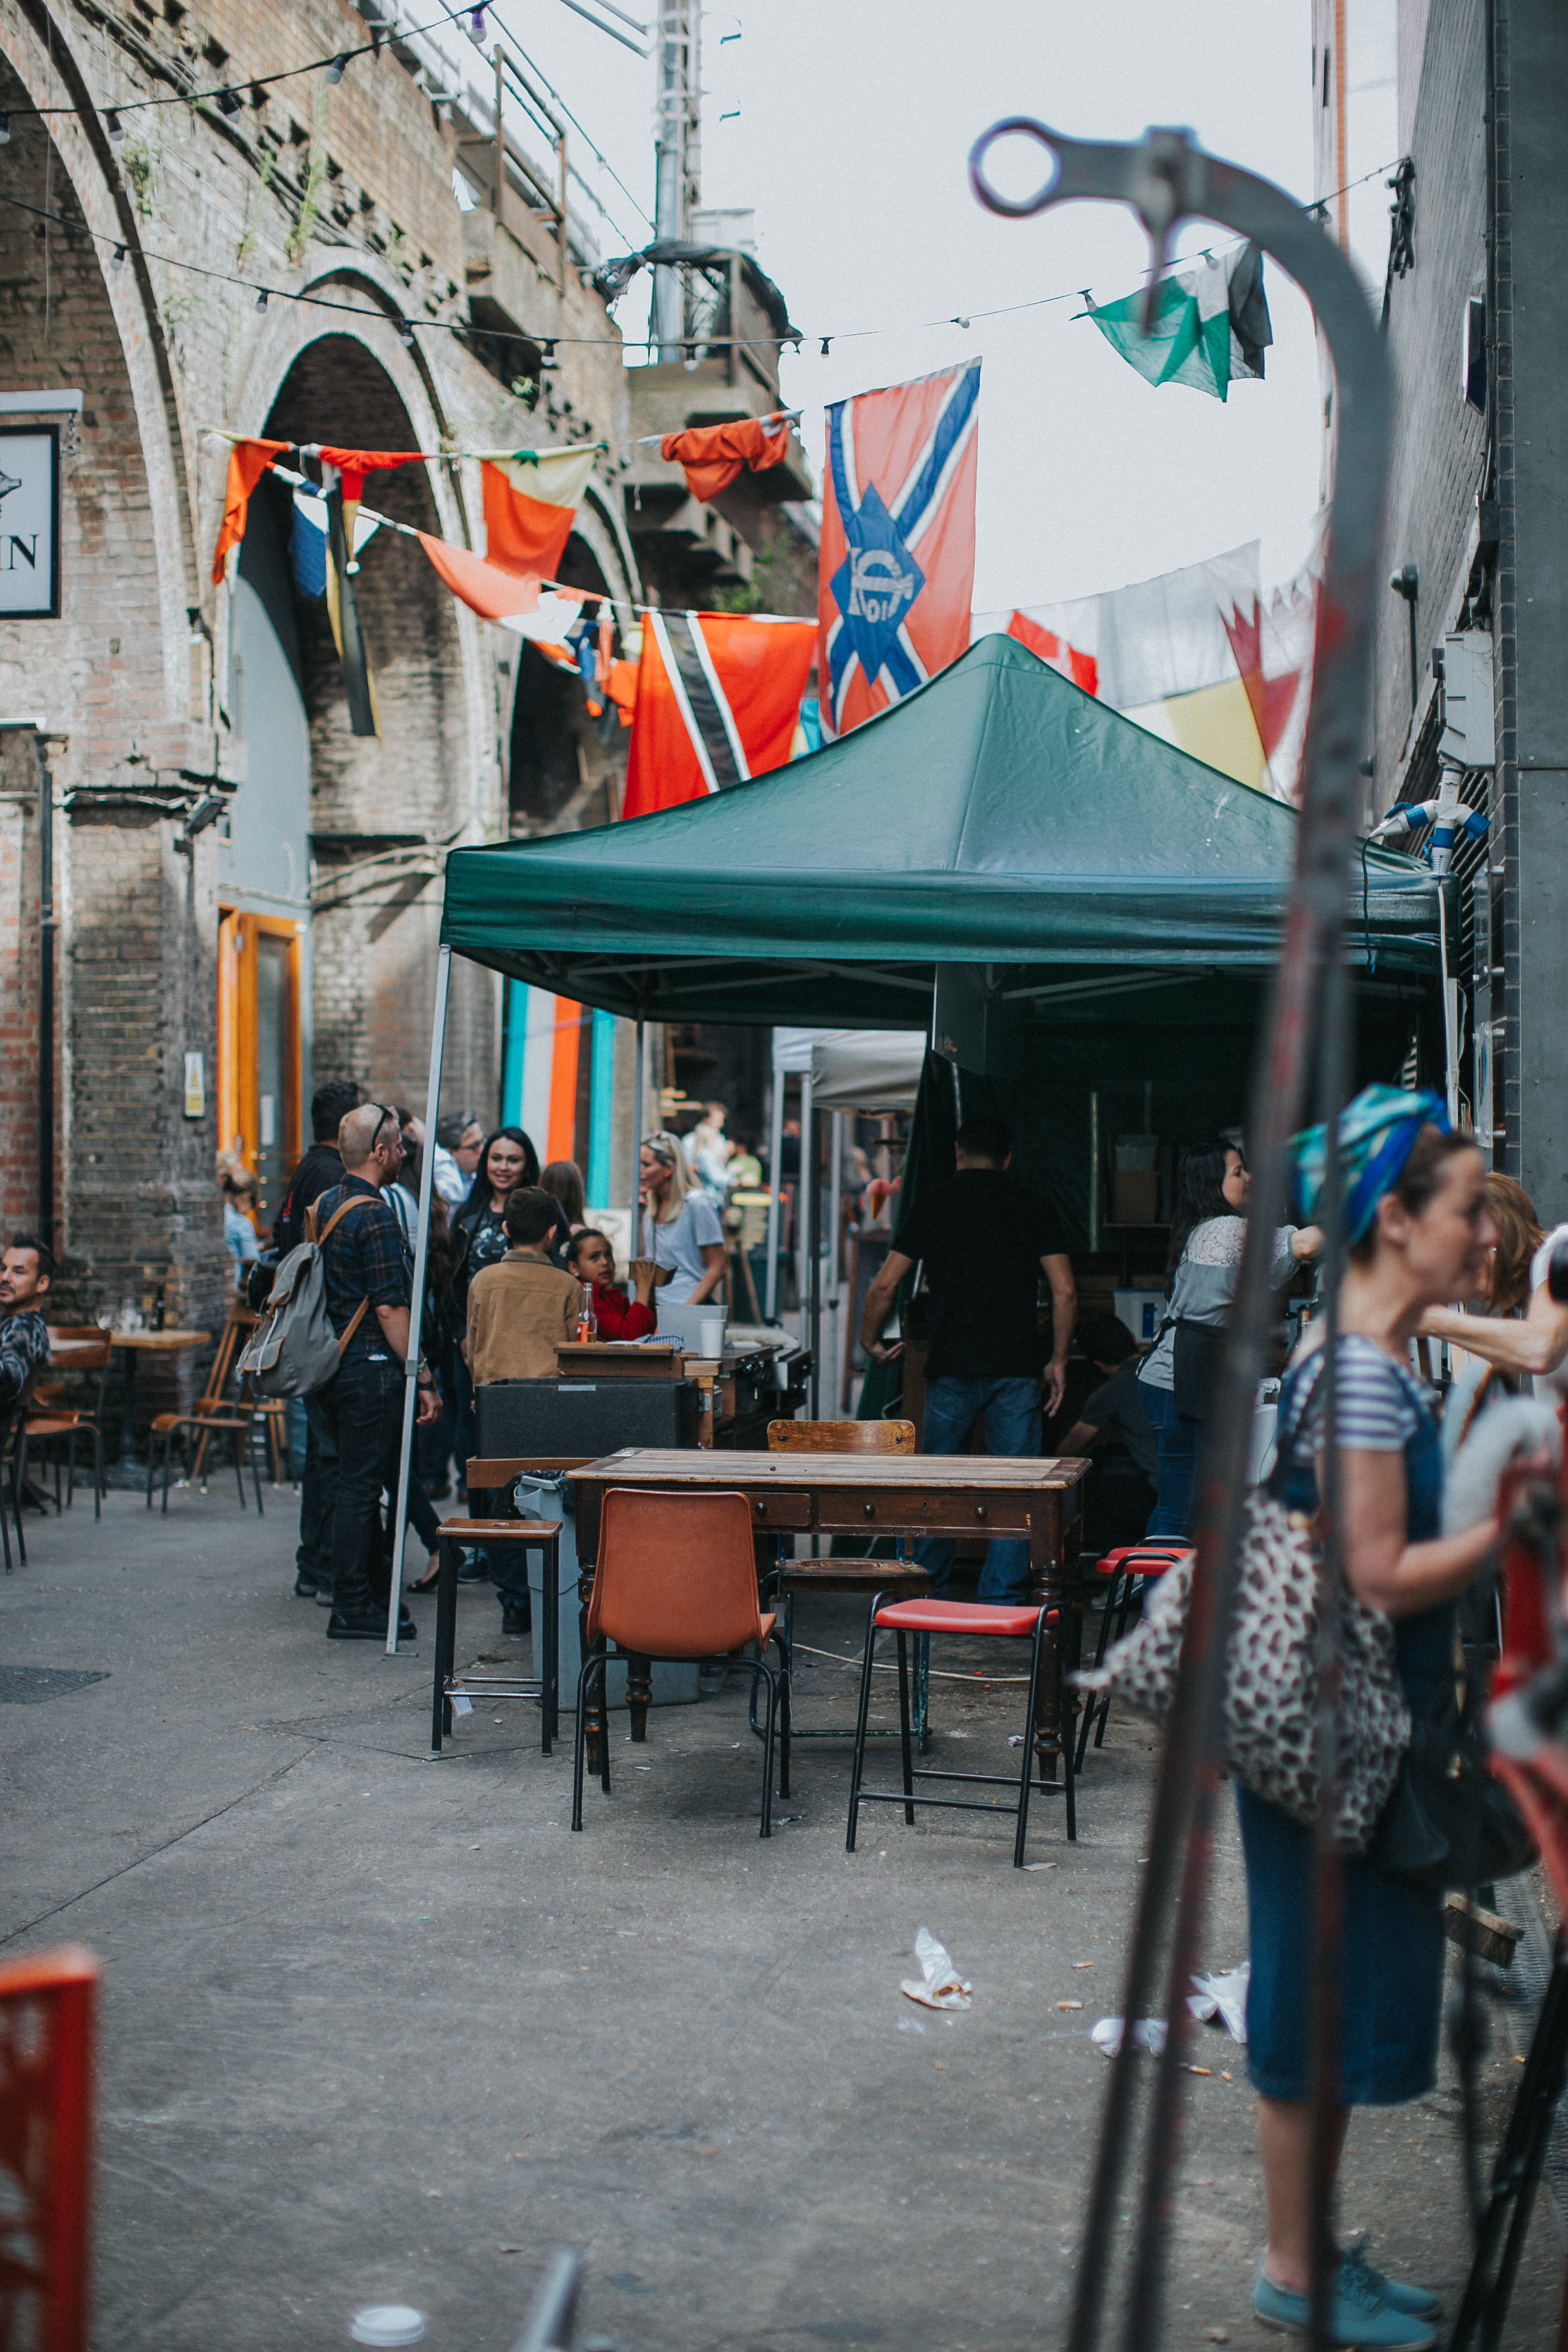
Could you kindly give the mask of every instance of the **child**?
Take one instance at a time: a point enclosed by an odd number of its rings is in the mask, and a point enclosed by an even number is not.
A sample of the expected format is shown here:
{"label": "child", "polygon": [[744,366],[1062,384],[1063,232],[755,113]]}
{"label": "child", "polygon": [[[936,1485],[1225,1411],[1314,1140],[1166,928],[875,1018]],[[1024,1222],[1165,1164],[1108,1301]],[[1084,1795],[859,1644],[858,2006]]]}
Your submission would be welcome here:
{"label": "child", "polygon": [[658,1271],[650,1259],[634,1259],[629,1269],[637,1299],[629,1304],[622,1288],[616,1284],[614,1251],[608,1237],[595,1228],[583,1228],[573,1234],[565,1250],[566,1266],[590,1292],[601,1339],[632,1341],[655,1330],[657,1318],[650,1299]]}

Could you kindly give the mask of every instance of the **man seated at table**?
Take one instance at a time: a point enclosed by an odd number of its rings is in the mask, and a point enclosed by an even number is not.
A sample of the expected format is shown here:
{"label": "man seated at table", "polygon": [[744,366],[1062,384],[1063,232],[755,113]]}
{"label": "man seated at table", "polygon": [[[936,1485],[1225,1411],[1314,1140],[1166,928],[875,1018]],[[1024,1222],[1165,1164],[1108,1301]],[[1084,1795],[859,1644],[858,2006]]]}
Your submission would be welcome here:
{"label": "man seated at table", "polygon": [[[1141,1355],[1132,1333],[1120,1319],[1103,1317],[1090,1320],[1079,1328],[1079,1348],[1102,1378],[1082,1405],[1078,1422],[1058,1444],[1061,1455],[1098,1455],[1084,1493],[1085,1553],[1100,1554],[1141,1538],[1156,1501],[1156,1439],[1140,1398],[1137,1376]],[[1106,1440],[1119,1438],[1124,1450],[1106,1449]]]}
{"label": "man seated at table", "polygon": [[[962,1454],[983,1416],[989,1454],[1038,1457],[1042,1435],[1042,1384],[1037,1320],[1037,1281],[1043,1268],[1053,1297],[1052,1353],[1043,1379],[1047,1411],[1060,1409],[1076,1309],[1076,1285],[1051,1213],[1043,1202],[1007,1177],[1012,1138],[1001,1118],[976,1115],[959,1127],[955,1147],[957,1175],[920,1200],[903,1219],[868,1297],[859,1330],[863,1348],[879,1361],[896,1354],[879,1337],[900,1284],[922,1261],[930,1297],[923,1449],[929,1454]],[[1014,1538],[991,1542],[977,1594],[986,1603],[1015,1603],[1027,1598],[1028,1541]],[[954,1554],[952,1540],[926,1538],[915,1547],[915,1558],[944,1591]]]}
{"label": "man seated at table", "polygon": [[49,1366],[49,1343],[41,1304],[49,1290],[55,1263],[51,1253],[31,1234],[14,1233],[0,1259],[0,1416],[12,1411],[37,1372]]}
{"label": "man seated at table", "polygon": [[[584,1291],[574,1276],[553,1265],[550,1254],[558,1219],[557,1202],[540,1187],[521,1187],[509,1194],[501,1219],[510,1246],[500,1259],[477,1272],[469,1287],[464,1353],[476,1390],[499,1380],[552,1378],[557,1370],[556,1348],[575,1339]],[[466,1574],[475,1579],[488,1572],[502,1607],[502,1635],[520,1636],[530,1631],[531,1608],[526,1558],[516,1546],[500,1545],[477,1550]],[[474,1507],[483,1507],[476,1490]]]}

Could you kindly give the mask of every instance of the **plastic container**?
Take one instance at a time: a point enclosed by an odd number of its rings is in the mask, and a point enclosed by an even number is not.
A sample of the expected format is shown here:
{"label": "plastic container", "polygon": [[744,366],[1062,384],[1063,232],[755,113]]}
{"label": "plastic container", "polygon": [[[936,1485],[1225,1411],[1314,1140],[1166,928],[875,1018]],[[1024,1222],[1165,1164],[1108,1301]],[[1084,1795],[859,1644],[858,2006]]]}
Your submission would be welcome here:
{"label": "plastic container", "polygon": [[426,2316],[413,2307],[391,2305],[364,2307],[353,2315],[349,2330],[353,2341],[363,2345],[391,2347],[413,2345],[426,2338]]}
{"label": "plastic container", "polygon": [[1154,1288],[1118,1288],[1113,1293],[1114,1313],[1142,1345],[1152,1342],[1165,1310],[1166,1300],[1163,1290]]}
{"label": "plastic container", "polygon": [[716,1308],[704,1305],[695,1315],[697,1336],[697,1353],[705,1360],[718,1360],[723,1355],[727,1321],[727,1311],[721,1307]]}

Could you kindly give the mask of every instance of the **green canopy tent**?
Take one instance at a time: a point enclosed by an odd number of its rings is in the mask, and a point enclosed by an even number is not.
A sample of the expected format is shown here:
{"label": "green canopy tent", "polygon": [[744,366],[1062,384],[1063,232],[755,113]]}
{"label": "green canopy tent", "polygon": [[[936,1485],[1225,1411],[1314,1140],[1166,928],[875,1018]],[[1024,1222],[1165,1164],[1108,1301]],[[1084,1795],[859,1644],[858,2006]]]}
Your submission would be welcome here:
{"label": "green canopy tent", "polygon": [[[932,1017],[934,982],[963,980],[986,1033],[980,1067],[1007,1083],[1010,1111],[1027,1097],[1020,1171],[1052,1196],[1072,1247],[1089,1239],[1090,1091],[1100,1092],[1109,1125],[1137,1126],[1146,1087],[1184,1089],[1183,1129],[1205,1135],[1240,1116],[1251,1045],[1284,923],[1294,849],[1295,813],[1168,746],[1063,679],[1016,640],[992,635],[899,705],[806,759],[694,803],[588,832],[454,851],[447,861],[427,1117],[435,1128],[451,954],[637,1022],[639,1030],[648,1019],[855,1028],[924,1026]],[[1361,1058],[1388,1076],[1408,1047],[1412,1013],[1435,1001],[1439,961],[1439,882],[1415,860],[1372,847],[1352,909]],[[426,1160],[416,1255],[416,1318],[422,1289],[430,1161]]]}

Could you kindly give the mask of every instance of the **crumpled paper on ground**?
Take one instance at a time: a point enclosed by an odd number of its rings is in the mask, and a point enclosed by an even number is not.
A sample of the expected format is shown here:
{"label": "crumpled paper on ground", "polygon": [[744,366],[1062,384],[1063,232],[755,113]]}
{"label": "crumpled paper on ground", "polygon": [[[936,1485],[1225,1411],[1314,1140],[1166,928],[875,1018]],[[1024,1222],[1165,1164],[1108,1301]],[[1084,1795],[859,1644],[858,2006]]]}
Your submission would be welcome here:
{"label": "crumpled paper on ground", "polygon": [[960,1977],[944,1946],[922,1925],[915,1938],[914,1952],[921,1969],[921,1979],[904,1979],[900,1988],[906,1997],[932,2010],[968,2011],[971,2007],[972,1984]]}
{"label": "crumpled paper on ground", "polygon": [[1248,1960],[1232,1970],[1215,1973],[1194,1973],[1191,1979],[1196,1992],[1187,1998],[1190,2013],[1200,2021],[1209,2021],[1218,2015],[1234,2042],[1247,2043],[1247,2003],[1251,1965]]}
{"label": "crumpled paper on ground", "polygon": [[[1251,1965],[1248,1960],[1231,1971],[1194,1974],[1191,1980],[1197,1990],[1188,1997],[1188,2010],[1194,2019],[1206,2022],[1218,2016],[1234,2042],[1246,2044],[1246,2008]],[[1152,2018],[1140,2021],[1135,2028],[1135,2042],[1157,2057],[1163,2052],[1169,2033],[1166,2020]],[[1101,2018],[1091,2030],[1090,2040],[1108,2056],[1115,2056],[1121,2046],[1124,2027],[1121,2017]]]}
{"label": "crumpled paper on ground", "polygon": [[[1100,2019],[1091,2030],[1090,2040],[1109,2057],[1115,2056],[1121,2044],[1124,2021],[1121,2017],[1112,2016]],[[1167,2027],[1165,2020],[1152,2018],[1138,2021],[1134,2029],[1134,2042],[1156,2057],[1163,2053],[1167,2039]]]}

